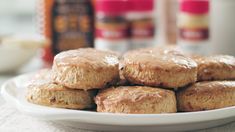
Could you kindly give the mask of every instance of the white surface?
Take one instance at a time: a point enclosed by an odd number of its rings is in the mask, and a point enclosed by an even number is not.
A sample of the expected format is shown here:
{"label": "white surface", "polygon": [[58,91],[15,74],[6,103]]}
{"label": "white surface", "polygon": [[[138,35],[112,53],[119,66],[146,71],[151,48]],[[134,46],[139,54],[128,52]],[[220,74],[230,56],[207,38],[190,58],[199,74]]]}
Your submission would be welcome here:
{"label": "white surface", "polygon": [[96,49],[105,50],[110,50],[118,52],[123,53],[129,50],[130,48],[130,44],[128,39],[116,40],[117,41],[112,40],[108,40],[100,38],[96,38],[95,41],[95,47]]}
{"label": "white surface", "polygon": [[[0,131],[3,132],[96,132],[98,131],[93,131],[78,129],[70,126],[66,126],[62,124],[60,124],[49,122],[42,121],[32,117],[24,115],[15,110],[13,107],[7,104],[3,104],[5,105],[0,105]],[[214,128],[204,130],[196,131],[199,132],[234,132],[235,128],[235,123],[231,123],[224,126],[222,126]]]}
{"label": "white surface", "polygon": [[73,127],[68,127],[62,124],[57,124],[55,123],[42,121],[32,117],[24,115],[14,109],[13,107],[8,104],[2,104],[4,105],[0,105],[0,132],[90,132],[92,131],[78,129]]}
{"label": "white surface", "polygon": [[235,10],[235,1],[233,0],[212,0],[211,3],[211,47],[214,54],[229,54],[235,56],[235,36],[234,38],[235,32],[235,23],[234,25],[235,18],[235,14],[234,16]]}
{"label": "white surface", "polygon": [[0,15],[7,15],[24,14],[33,14],[33,13],[35,9],[35,5],[36,5],[35,1],[29,0],[1,0],[0,3]]}
{"label": "white surface", "polygon": [[35,9],[36,10],[37,1],[42,1],[40,0],[0,0],[0,34],[12,34],[19,33],[17,34],[28,33],[36,33],[38,28],[37,27],[35,17],[36,13]]}
{"label": "white surface", "polygon": [[157,114],[135,115],[117,114],[101,113],[84,111],[53,108],[31,104],[26,101],[24,97],[25,91],[25,87],[26,83],[21,82],[27,82],[30,78],[32,74],[17,77],[5,83],[2,88],[2,94],[5,99],[12,104],[17,107],[20,111],[24,113],[44,120],[58,122],[56,123],[61,123],[67,127],[68,126],[97,130],[114,130],[119,131],[123,130],[134,131],[147,131],[145,130],[154,131],[168,131],[200,129],[224,124],[235,120],[235,107],[231,107],[222,109],[215,110],[202,112],[184,113],[172,114],[163,114],[159,115]]}

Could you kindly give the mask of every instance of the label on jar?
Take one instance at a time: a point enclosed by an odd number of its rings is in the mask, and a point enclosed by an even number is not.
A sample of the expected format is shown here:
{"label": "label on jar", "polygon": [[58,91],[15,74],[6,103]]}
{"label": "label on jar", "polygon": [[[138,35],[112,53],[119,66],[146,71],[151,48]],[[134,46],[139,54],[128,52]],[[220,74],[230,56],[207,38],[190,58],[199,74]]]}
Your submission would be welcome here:
{"label": "label on jar", "polygon": [[132,20],[131,23],[131,28],[130,32],[131,38],[141,39],[146,38],[152,38],[154,37],[154,33],[155,29],[154,24],[152,19],[141,19],[137,20]]}
{"label": "label on jar", "polygon": [[184,40],[199,41],[203,40],[207,40],[209,37],[209,32],[208,28],[197,28],[193,29],[185,28],[180,28],[179,31],[180,38]]}
{"label": "label on jar", "polygon": [[111,18],[107,18],[97,19],[96,26],[96,36],[97,38],[101,38],[109,40],[116,40],[125,39],[127,38],[129,33],[128,32],[128,24],[126,20],[121,18],[115,18],[109,17]]}
{"label": "label on jar", "polygon": [[196,15],[185,13],[180,13],[178,23],[178,27],[179,39],[188,41],[193,42],[204,41],[209,39],[209,21],[208,14],[200,14]]}
{"label": "label on jar", "polygon": [[56,0],[54,6],[52,10],[52,51],[56,54],[60,52],[61,51],[80,48],[83,47],[89,47],[93,46],[93,17],[93,13],[92,8],[89,2],[90,1],[75,1],[77,0],[71,1],[66,1]]}

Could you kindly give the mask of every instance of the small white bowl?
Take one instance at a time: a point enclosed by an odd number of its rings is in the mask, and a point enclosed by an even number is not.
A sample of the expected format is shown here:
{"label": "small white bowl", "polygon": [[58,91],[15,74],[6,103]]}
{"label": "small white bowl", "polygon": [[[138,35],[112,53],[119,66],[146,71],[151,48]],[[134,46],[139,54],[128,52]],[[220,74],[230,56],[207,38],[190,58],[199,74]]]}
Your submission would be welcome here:
{"label": "small white bowl", "polygon": [[37,52],[37,51],[45,42],[45,41],[41,36],[23,35],[25,36],[20,35],[22,36],[11,36],[2,38],[2,40],[0,46],[0,73],[13,72],[14,72],[20,68],[25,64],[33,57],[34,57]]}

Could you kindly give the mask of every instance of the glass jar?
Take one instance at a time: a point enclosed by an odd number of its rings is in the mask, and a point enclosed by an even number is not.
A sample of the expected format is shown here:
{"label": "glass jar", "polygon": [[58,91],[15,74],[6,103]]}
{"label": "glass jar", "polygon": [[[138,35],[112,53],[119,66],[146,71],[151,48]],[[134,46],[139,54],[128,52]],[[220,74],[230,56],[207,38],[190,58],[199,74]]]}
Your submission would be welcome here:
{"label": "glass jar", "polygon": [[180,9],[178,17],[178,44],[180,49],[185,52],[191,54],[198,54],[205,55],[209,54],[210,51],[208,50],[210,45],[209,44],[209,1],[207,0],[181,0],[179,6],[180,4]]}
{"label": "glass jar", "polygon": [[128,30],[128,22],[126,18],[126,14],[128,9],[127,2],[126,0],[97,0],[95,4],[96,6],[96,25],[95,23],[96,33],[95,44],[95,48],[103,50],[111,50],[123,53],[129,49]]}

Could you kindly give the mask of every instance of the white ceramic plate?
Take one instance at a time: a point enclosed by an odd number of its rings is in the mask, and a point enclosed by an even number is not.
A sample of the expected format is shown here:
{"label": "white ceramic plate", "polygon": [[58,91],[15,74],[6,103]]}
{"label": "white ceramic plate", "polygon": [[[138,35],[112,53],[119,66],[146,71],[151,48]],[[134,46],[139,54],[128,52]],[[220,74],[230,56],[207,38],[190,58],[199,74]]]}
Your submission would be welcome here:
{"label": "white ceramic plate", "polygon": [[207,128],[212,127],[230,122],[235,120],[235,107],[230,107],[221,109],[199,112],[180,113],[172,114],[123,114],[101,113],[93,112],[89,111],[54,108],[32,104],[27,102],[24,97],[25,95],[26,87],[25,87],[32,76],[32,74],[26,74],[14,78],[4,83],[1,90],[2,95],[6,101],[14,105],[17,109],[25,114],[41,119],[54,122],[61,123],[75,127],[93,130],[101,130],[124,131],[174,131],[193,130]]}

